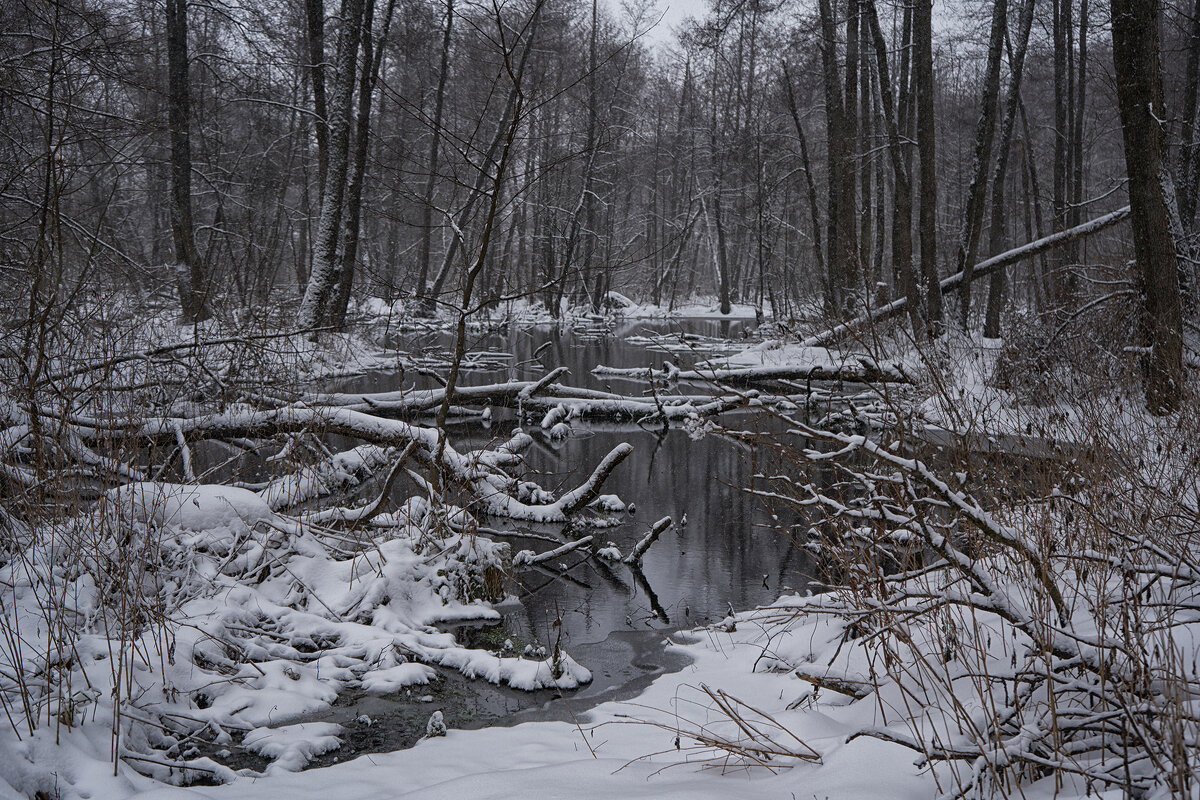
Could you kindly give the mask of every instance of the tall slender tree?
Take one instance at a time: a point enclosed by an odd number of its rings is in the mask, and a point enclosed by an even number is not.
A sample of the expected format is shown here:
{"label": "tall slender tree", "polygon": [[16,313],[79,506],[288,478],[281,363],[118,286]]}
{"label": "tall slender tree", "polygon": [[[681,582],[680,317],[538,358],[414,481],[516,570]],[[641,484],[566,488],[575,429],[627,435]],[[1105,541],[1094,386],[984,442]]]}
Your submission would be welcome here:
{"label": "tall slender tree", "polygon": [[978,243],[982,232],[993,143],[998,115],[1001,62],[1007,23],[1007,0],[994,0],[987,59],[981,101],[982,106],[975,137],[973,173],[968,191],[967,207],[958,245],[956,271],[963,274],[960,292],[960,308],[959,321],[963,329],[967,329],[970,310],[973,272],[978,253]]}
{"label": "tall slender tree", "polygon": [[920,278],[925,288],[925,320],[929,335],[939,335],[942,324],[942,301],[937,260],[937,184],[934,97],[933,51],[932,46],[932,0],[915,0],[914,21],[914,79],[917,102],[916,132],[920,163],[919,178],[919,202]]}
{"label": "tall slender tree", "polygon": [[187,0],[167,0],[168,122],[170,131],[171,195],[170,211],[175,261],[175,276],[181,303],[182,317],[189,322],[197,322],[208,317],[204,271],[195,243],[191,196],[192,157],[190,139],[191,111],[188,46]]}
{"label": "tall slender tree", "polygon": [[1145,303],[1142,330],[1149,354],[1145,360],[1145,392],[1147,409],[1156,415],[1175,411],[1183,397],[1182,314],[1175,243],[1171,234],[1169,203],[1173,201],[1173,184],[1163,159],[1163,136],[1159,121],[1166,118],[1159,60],[1159,0],[1112,0],[1113,61],[1125,154],[1135,254]]}
{"label": "tall slender tree", "polygon": [[432,119],[426,183],[423,198],[420,235],[420,251],[418,257],[418,274],[416,292],[419,308],[424,312],[431,310],[426,297],[431,255],[433,228],[434,196],[438,174],[447,81],[450,67],[450,57],[455,7],[455,0],[446,0],[446,16],[443,34],[439,69],[434,101],[434,110]]}
{"label": "tall slender tree", "polygon": [[1179,162],[1177,174],[1180,214],[1183,225],[1191,227],[1194,223],[1196,210],[1200,200],[1200,120],[1198,116],[1198,98],[1200,94],[1200,0],[1194,0],[1191,11],[1191,23],[1188,42],[1188,54],[1185,75],[1183,109],[1181,115]]}
{"label": "tall slender tree", "polygon": [[[1010,53],[1010,75],[1004,117],[1001,127],[996,164],[992,180],[991,219],[990,223],[988,248],[991,255],[998,255],[1003,248],[1006,226],[1005,183],[1016,119],[1019,110],[1024,66],[1036,3],[1036,0],[1025,0],[1019,16],[1017,45]],[[1007,272],[1004,268],[995,270],[991,275],[984,331],[985,337],[996,338],[1000,332],[1000,316],[1006,292]],[[1025,210],[1029,213],[1028,197],[1026,197]],[[1030,224],[1028,238],[1032,239],[1032,228]]]}
{"label": "tall slender tree", "polygon": [[364,0],[343,0],[341,11],[341,33],[338,44],[336,67],[328,110],[329,138],[325,188],[321,197],[321,212],[314,244],[313,266],[298,314],[298,323],[301,328],[315,328],[325,323],[329,304],[336,284],[340,266],[337,257],[350,157],[351,109],[358,70],[357,66],[364,11]]}
{"label": "tall slender tree", "polygon": [[[899,111],[893,99],[885,40],[879,23],[877,10],[874,0],[864,0],[866,20],[870,28],[875,52],[883,112],[888,142],[889,161],[892,167],[893,186],[892,256],[897,272],[898,284],[907,301],[907,307],[914,333],[922,330],[921,295],[913,269],[912,215],[911,201],[912,197],[911,178],[907,155],[900,134],[900,118],[903,112]],[[901,93],[908,95],[901,79]],[[907,109],[907,101],[899,105]],[[909,24],[912,17],[906,14]]]}

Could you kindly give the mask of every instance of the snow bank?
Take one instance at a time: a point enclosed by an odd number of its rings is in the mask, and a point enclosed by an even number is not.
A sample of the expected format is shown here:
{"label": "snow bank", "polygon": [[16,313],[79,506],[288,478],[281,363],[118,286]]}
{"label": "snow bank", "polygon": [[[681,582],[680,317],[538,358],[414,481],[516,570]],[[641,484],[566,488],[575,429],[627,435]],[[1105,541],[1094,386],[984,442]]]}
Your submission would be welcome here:
{"label": "snow bank", "polygon": [[[0,798],[7,788],[29,795],[45,792],[66,800],[89,797],[93,787],[105,786],[105,797],[121,798],[144,786],[138,772],[169,783],[231,780],[232,771],[198,755],[188,743],[196,738],[226,747],[240,734],[247,749],[274,760],[271,772],[300,769],[311,757],[338,746],[336,727],[310,722],[349,688],[383,694],[432,680],[440,667],[525,690],[574,688],[592,679],[589,672],[562,651],[551,658],[501,658],[487,651],[466,649],[434,626],[442,621],[497,620],[500,614],[485,601],[489,580],[510,559],[509,546],[476,534],[469,513],[452,507],[435,517],[427,503],[415,502],[372,523],[370,536],[358,532],[362,546],[345,550],[343,535],[273,511],[266,494],[224,486],[137,483],[108,492],[91,511],[34,537],[28,549],[0,566],[4,631],[21,631],[22,639],[0,643],[0,691],[14,716],[22,710],[12,668],[34,684],[24,693],[39,705],[31,716],[32,734],[15,724],[0,729]],[[100,782],[93,775],[111,771],[111,731],[119,730],[120,777]],[[69,627],[47,626],[47,596],[64,605],[56,618]],[[40,690],[47,663],[54,667],[53,692]],[[459,535],[446,527],[447,519],[472,532]]]}
{"label": "snow bank", "polygon": [[[817,617],[802,617],[794,607],[807,600],[796,598],[772,608],[737,615],[733,632],[704,631],[690,644],[672,647],[694,660],[683,672],[661,676],[635,701],[604,704],[579,717],[579,726],[556,722],[527,723],[514,727],[449,732],[445,738],[426,739],[412,749],[367,757],[298,775],[278,774],[263,780],[242,779],[222,787],[197,787],[194,791],[211,800],[256,800],[267,793],[295,800],[326,800],[330,795],[408,797],[426,800],[509,800],[517,796],[568,800],[605,797],[687,800],[759,800],[772,797],[925,800],[939,792],[931,775],[913,765],[913,753],[885,742],[860,738],[848,743],[847,736],[880,720],[880,706],[874,702],[791,705],[808,685],[788,673],[767,669],[760,663],[764,647],[780,644],[791,653],[825,651],[836,632]],[[701,687],[723,687],[742,701],[769,714],[820,755],[820,763],[781,757],[768,768],[749,769],[727,754],[702,754],[686,733],[701,728],[736,738],[735,726],[714,707]],[[771,621],[779,613],[793,619],[785,627]]]}

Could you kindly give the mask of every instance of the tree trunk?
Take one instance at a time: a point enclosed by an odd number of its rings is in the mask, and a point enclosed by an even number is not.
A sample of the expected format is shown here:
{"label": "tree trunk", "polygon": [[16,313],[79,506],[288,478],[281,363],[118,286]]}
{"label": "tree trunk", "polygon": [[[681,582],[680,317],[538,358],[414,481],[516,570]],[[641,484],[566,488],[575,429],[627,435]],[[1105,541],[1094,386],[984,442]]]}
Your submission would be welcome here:
{"label": "tree trunk", "polygon": [[396,0],[389,0],[382,23],[377,50],[372,32],[375,0],[368,0],[364,18],[364,34],[362,42],[363,62],[358,91],[358,106],[350,180],[348,186],[339,271],[333,304],[328,313],[330,324],[339,329],[343,327],[350,297],[358,258],[362,197],[366,160],[369,145],[373,96]]}
{"label": "tree trunk", "polygon": [[[585,151],[588,157],[588,167],[584,176],[583,205],[583,228],[581,282],[585,296],[597,270],[596,255],[598,242],[595,181],[596,165],[599,159],[599,106],[598,69],[598,0],[592,0],[588,56],[588,101]],[[593,311],[599,311],[601,299],[597,291],[591,298]]]}
{"label": "tree trunk", "polygon": [[305,0],[310,83],[312,88],[318,161],[318,203],[323,194],[328,164],[328,137],[327,104],[325,75],[324,20],[324,0]]}
{"label": "tree trunk", "polygon": [[858,118],[859,110],[859,71],[860,15],[859,0],[846,0],[845,85],[842,120],[842,166],[839,176],[839,229],[838,290],[841,297],[840,316],[847,317],[853,314],[853,297],[859,288],[860,274],[859,252],[858,185],[857,179],[859,140]]}
{"label": "tree trunk", "polygon": [[[992,182],[991,219],[989,233],[988,251],[990,255],[997,255],[1004,246],[1006,210],[1004,203],[1004,188],[1014,129],[1019,106],[1024,64],[1036,0],[1025,0],[1019,19],[1019,37],[1015,52],[1010,51],[1010,79],[1004,117],[1001,128],[997,160]],[[984,332],[984,337],[995,338],[999,336],[1000,320],[1006,289],[1006,270],[1000,269],[991,274]]]}
{"label": "tree trunk", "polygon": [[[900,134],[900,118],[903,112],[895,111],[889,74],[886,44],[878,20],[877,10],[874,0],[864,0],[864,8],[874,43],[880,91],[888,140],[889,160],[892,166],[894,190],[892,238],[892,257],[898,271],[900,287],[907,301],[907,309],[915,335],[922,330],[921,295],[913,270],[912,236],[911,177]],[[905,96],[899,107],[906,109],[908,104]],[[907,95],[902,76],[901,93]],[[902,74],[907,65],[902,59]]]}
{"label": "tree trunk", "polygon": [[937,264],[936,219],[937,188],[932,41],[932,0],[916,0],[914,23],[915,80],[917,100],[917,140],[920,162],[919,180],[920,184],[919,234],[921,255],[921,280],[925,284],[926,296],[925,317],[928,335],[933,336],[940,334],[942,323],[942,301]]}
{"label": "tree trunk", "polygon": [[[1053,182],[1053,214],[1052,231],[1057,232],[1067,228],[1070,164],[1070,151],[1072,93],[1069,86],[1073,77],[1068,64],[1069,50],[1068,34],[1072,25],[1072,0],[1054,0],[1053,14],[1054,70],[1054,159]],[[1073,301],[1075,293],[1075,280],[1068,263],[1068,250],[1054,254],[1049,285],[1051,303],[1058,308],[1069,306]]]}
{"label": "tree trunk", "polygon": [[1167,414],[1178,408],[1183,392],[1182,341],[1182,318],[1175,246],[1170,229],[1168,204],[1173,187],[1162,159],[1162,133],[1158,120],[1167,118],[1163,105],[1158,42],[1159,0],[1112,0],[1113,60],[1126,161],[1135,253],[1145,300],[1143,332],[1150,351],[1145,364],[1146,409],[1155,414]]}
{"label": "tree trunk", "polygon": [[[1024,164],[1030,188],[1026,193],[1026,200],[1032,198],[1034,230],[1038,238],[1044,237],[1044,213],[1041,201],[1041,184],[1038,176],[1037,163],[1024,102],[1019,96],[1017,99],[1022,126],[1022,139],[1024,143]],[[1044,255],[1039,257],[1035,263],[1040,267],[1040,278],[1037,282],[1037,292],[1043,300],[1038,307],[1040,311],[1049,306],[1049,259]]]}
{"label": "tree trunk", "polygon": [[833,317],[841,306],[841,300],[837,278],[840,249],[840,189],[842,185],[843,112],[839,73],[836,54],[836,23],[829,0],[818,0],[822,33],[821,45],[826,122],[827,188],[826,247],[825,311]]}
{"label": "tree trunk", "polygon": [[794,96],[794,89],[788,64],[784,61],[783,74],[789,111],[792,117],[800,147],[801,165],[805,175],[807,194],[811,219],[814,257],[820,275],[826,275],[826,267],[822,249],[821,227],[816,188],[810,164],[806,140]]}
{"label": "tree trunk", "polygon": [[1001,58],[1007,23],[1007,0],[994,0],[987,62],[982,93],[982,108],[976,131],[973,174],[968,194],[966,216],[963,222],[957,254],[956,271],[963,273],[963,282],[960,292],[959,321],[963,330],[967,329],[970,310],[973,267],[978,257],[978,243],[982,230],[992,149],[998,112]]}
{"label": "tree trunk", "polygon": [[416,292],[419,309],[423,312],[428,309],[427,300],[427,284],[431,258],[432,236],[432,218],[434,207],[434,198],[438,169],[446,86],[449,70],[449,59],[451,47],[455,0],[446,0],[446,18],[432,124],[427,180],[423,197],[420,250],[418,259],[419,269]]}
{"label": "tree trunk", "polygon": [[1185,78],[1178,174],[1179,190],[1178,204],[1183,225],[1189,228],[1193,226],[1200,193],[1200,126],[1197,119],[1198,94],[1200,94],[1200,0],[1195,0],[1192,9],[1192,23],[1188,46],[1188,56]]}
{"label": "tree trunk", "polygon": [[[1077,70],[1075,82],[1075,92],[1073,106],[1073,124],[1071,136],[1071,156],[1072,174],[1071,205],[1068,216],[1068,225],[1074,227],[1082,221],[1084,169],[1083,157],[1084,115],[1086,103],[1087,63],[1087,32],[1089,16],[1089,0],[1081,0],[1079,18]],[[1068,250],[1068,256],[1072,263],[1081,263],[1080,242],[1075,242]]]}
{"label": "tree trunk", "polygon": [[861,199],[859,230],[860,267],[863,273],[863,284],[865,292],[865,307],[870,308],[877,288],[878,277],[874,269],[875,263],[872,250],[874,214],[873,197],[873,178],[872,174],[874,157],[870,152],[873,147],[874,135],[872,124],[874,106],[872,91],[871,71],[869,59],[870,39],[869,27],[861,17],[861,1],[858,14],[859,56],[859,111],[861,135],[859,151],[859,176]]}
{"label": "tree trunk", "polygon": [[361,35],[364,0],[342,0],[342,30],[339,42],[333,90],[329,105],[329,161],[321,206],[321,214],[314,243],[313,269],[298,313],[298,324],[301,329],[315,328],[326,321],[329,304],[339,271],[337,256],[349,163],[350,113],[357,73],[357,59]]}
{"label": "tree trunk", "polygon": [[198,322],[208,317],[203,268],[195,244],[191,204],[190,93],[187,35],[187,0],[167,0],[168,106],[168,120],[170,131],[171,171],[171,218],[175,263],[175,278],[180,297],[182,317],[187,322]]}

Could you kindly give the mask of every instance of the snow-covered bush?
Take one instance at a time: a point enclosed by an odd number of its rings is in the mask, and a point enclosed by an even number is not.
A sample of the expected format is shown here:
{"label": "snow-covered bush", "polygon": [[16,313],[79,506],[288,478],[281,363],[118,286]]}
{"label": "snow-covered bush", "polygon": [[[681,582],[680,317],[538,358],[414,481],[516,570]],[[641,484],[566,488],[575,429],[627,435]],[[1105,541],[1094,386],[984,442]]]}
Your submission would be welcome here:
{"label": "snow-covered bush", "polygon": [[[1007,430],[973,430],[994,447],[990,456],[965,437],[922,446],[919,428],[860,426],[871,435],[842,433],[786,418],[793,438],[770,443],[796,467],[769,477],[763,493],[809,514],[807,544],[822,562],[827,591],[774,615],[759,668],[791,671],[814,686],[797,703],[852,702],[876,704],[879,724],[857,732],[911,749],[918,766],[932,770],[944,794],[953,797],[1027,796],[1044,790],[1074,796],[1120,791],[1127,796],[1191,798],[1200,778],[1197,654],[1200,650],[1200,563],[1196,555],[1200,537],[1200,421],[1194,404],[1172,419],[1150,419],[1125,403],[1119,391],[1074,408],[1070,428],[1093,452],[1052,448],[1003,454],[1024,467],[1002,472],[988,465]],[[817,465],[826,470],[819,485],[811,475]],[[824,619],[822,632],[814,633],[813,619]]]}

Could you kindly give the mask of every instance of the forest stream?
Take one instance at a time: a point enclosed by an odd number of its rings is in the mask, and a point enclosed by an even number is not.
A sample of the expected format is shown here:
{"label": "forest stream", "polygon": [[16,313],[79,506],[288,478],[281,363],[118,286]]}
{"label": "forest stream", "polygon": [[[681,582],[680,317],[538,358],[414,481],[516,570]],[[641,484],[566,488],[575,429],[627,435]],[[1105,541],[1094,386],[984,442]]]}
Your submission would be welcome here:
{"label": "forest stream", "polygon": [[[667,650],[667,638],[676,631],[722,620],[733,610],[750,608],[806,586],[811,565],[806,552],[771,527],[779,523],[762,501],[745,491],[760,470],[754,447],[716,434],[697,438],[678,426],[665,430],[659,425],[573,423],[570,436],[556,441],[534,421],[522,425],[536,440],[525,456],[530,478],[551,491],[578,483],[617,443],[630,442],[635,450],[604,483],[603,493],[617,495],[629,508],[613,516],[613,526],[586,530],[602,544],[612,542],[626,554],[662,516],[676,521],[647,552],[639,571],[574,552],[543,567],[528,567],[509,576],[499,625],[450,627],[463,645],[517,654],[527,647],[552,649],[556,642],[593,673],[593,681],[578,690],[525,692],[468,679],[453,670],[439,668],[440,681],[383,697],[347,692],[328,711],[312,719],[342,724],[343,746],[312,761],[310,767],[413,745],[423,734],[432,711],[441,710],[449,728],[473,728],[549,719],[570,720],[603,701],[633,697],[658,675],[686,667],[686,659]],[[744,345],[751,332],[741,320],[626,321],[614,329],[545,327],[486,331],[469,337],[467,358],[489,366],[463,373],[461,384],[482,384],[540,377],[557,365],[571,370],[562,382],[576,386],[639,394],[644,384],[590,375],[597,364],[628,368],[660,364],[671,357],[683,367]],[[510,412],[496,412],[494,419],[451,422],[452,442],[473,447],[508,435],[516,423]],[[449,334],[432,332],[401,334],[389,343],[409,359],[445,357],[454,342]],[[399,389],[399,371],[372,373],[337,384],[338,392],[378,392]],[[513,549],[548,550],[545,542],[513,538]],[[660,348],[664,337],[681,341],[669,354]],[[512,530],[521,527],[485,519],[485,524]],[[552,525],[543,534],[561,535]],[[397,486],[397,499],[410,490]],[[760,423],[743,416],[746,427]],[[415,377],[409,368],[405,385]]]}

